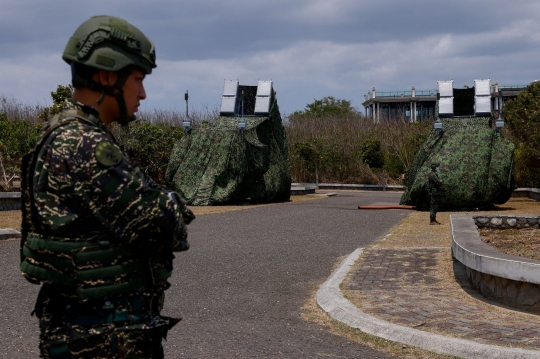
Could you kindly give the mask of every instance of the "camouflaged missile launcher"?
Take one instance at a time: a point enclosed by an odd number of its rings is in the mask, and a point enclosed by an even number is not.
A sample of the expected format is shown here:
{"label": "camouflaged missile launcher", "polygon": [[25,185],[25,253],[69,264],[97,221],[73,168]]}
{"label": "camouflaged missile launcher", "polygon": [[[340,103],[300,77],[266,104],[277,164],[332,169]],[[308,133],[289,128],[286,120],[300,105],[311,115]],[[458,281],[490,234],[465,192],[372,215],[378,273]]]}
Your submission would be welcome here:
{"label": "camouflaged missile launcher", "polygon": [[416,156],[409,170],[406,175],[404,183],[406,190],[401,199],[400,204],[405,205],[415,205],[420,210],[429,210],[429,194],[427,180],[432,162],[440,162],[440,170],[438,174],[443,183],[439,196],[439,210],[454,210],[487,207],[497,204],[505,203],[510,197],[515,187],[513,172],[514,168],[514,145],[491,126],[489,118],[441,118],[444,130],[440,135],[433,129]]}
{"label": "camouflaged missile launcher", "polygon": [[174,146],[166,174],[166,181],[168,186],[183,196],[188,205],[215,205],[235,201],[242,201],[249,198],[254,201],[264,202],[288,200],[290,196],[291,177],[287,163],[288,151],[285,130],[282,124],[281,117],[274,92],[273,91],[269,114],[263,117],[255,116],[244,116],[246,126],[242,131],[237,127],[242,118],[221,116],[211,123],[199,128],[193,129]]}

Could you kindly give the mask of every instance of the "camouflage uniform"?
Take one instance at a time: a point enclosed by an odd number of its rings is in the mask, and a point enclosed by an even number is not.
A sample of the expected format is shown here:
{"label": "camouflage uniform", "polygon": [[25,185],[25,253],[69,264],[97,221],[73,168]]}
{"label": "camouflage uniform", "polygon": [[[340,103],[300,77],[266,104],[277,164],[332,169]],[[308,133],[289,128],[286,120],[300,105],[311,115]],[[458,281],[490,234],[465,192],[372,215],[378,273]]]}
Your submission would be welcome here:
{"label": "camouflage uniform", "polygon": [[[48,122],[34,152],[29,153],[22,162],[26,168],[23,177],[23,216],[21,250],[21,268],[26,279],[34,283],[43,282],[34,311],[40,321],[40,351],[44,358],[163,358],[161,340],[180,319],[160,316],[164,300],[164,291],[171,285],[166,281],[172,270],[173,252],[189,249],[186,226],[194,217],[182,200],[144,175],[122,151],[94,108],[68,99],[61,113]],[[47,246],[75,244],[84,241],[83,254],[99,256],[76,268],[76,255],[72,253],[57,254],[52,258]],[[100,278],[99,269],[108,270],[113,267],[122,271]],[[82,281],[76,278],[81,273],[98,273],[98,277]],[[117,254],[105,260],[101,253],[110,253],[118,250]],[[89,247],[85,244],[95,244],[93,252],[84,253]],[[125,288],[142,278],[136,288]],[[58,126],[50,133],[51,126]],[[127,271],[130,266],[137,269]]]}
{"label": "camouflage uniform", "polygon": [[439,192],[442,185],[442,181],[439,178],[436,171],[433,169],[428,176],[428,187],[430,195],[430,222],[436,222],[436,215],[438,210],[439,202]]}

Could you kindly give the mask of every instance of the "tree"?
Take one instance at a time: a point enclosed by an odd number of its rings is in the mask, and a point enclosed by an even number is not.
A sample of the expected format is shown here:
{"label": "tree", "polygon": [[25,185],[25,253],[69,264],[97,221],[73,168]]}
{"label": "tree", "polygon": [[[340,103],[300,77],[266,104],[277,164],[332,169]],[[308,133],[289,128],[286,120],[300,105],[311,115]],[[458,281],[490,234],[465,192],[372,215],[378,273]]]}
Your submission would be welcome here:
{"label": "tree", "polygon": [[368,139],[363,142],[361,146],[361,151],[360,155],[362,159],[362,161],[366,164],[371,168],[383,168],[384,164],[384,154],[381,148],[381,144],[379,140],[372,139]]}
{"label": "tree", "polygon": [[25,119],[20,119],[8,120],[6,113],[0,113],[0,144],[0,184],[1,190],[8,190],[8,183],[13,176],[21,174],[21,159],[24,154],[32,150],[40,136],[42,129],[41,125],[35,126],[32,122]]}
{"label": "tree", "polygon": [[518,186],[529,187],[540,187],[540,82],[533,82],[514,99],[507,102],[503,108],[503,117],[506,123],[507,130],[516,147],[516,179]]}
{"label": "tree", "polygon": [[384,166],[389,175],[396,177],[405,172],[409,169],[418,151],[426,139],[432,127],[432,122],[428,121],[410,123],[408,119],[402,118],[403,119],[383,120],[376,126],[372,132],[372,136],[380,140],[385,154],[386,162]]}
{"label": "tree", "polygon": [[110,128],[120,145],[142,170],[145,173],[158,183],[164,184],[165,174],[172,149],[174,145],[184,134],[184,128],[165,123],[159,123],[153,124],[148,121],[138,119],[125,127],[121,126],[115,123]]}
{"label": "tree", "polygon": [[318,186],[318,165],[320,154],[320,149],[317,144],[317,140],[314,141],[304,142],[298,142],[294,144],[294,148],[298,154],[301,159],[305,161],[306,165],[309,167],[313,167],[315,171],[315,181]]}
{"label": "tree", "polygon": [[386,185],[386,180],[385,176],[384,169],[385,162],[384,153],[381,147],[381,141],[374,139],[367,139],[362,143],[360,156],[361,156],[363,162],[373,169],[376,168],[381,169],[381,176],[382,180],[383,190]]}
{"label": "tree", "polygon": [[55,115],[61,111],[63,104],[65,100],[71,98],[73,95],[73,88],[71,84],[66,85],[68,86],[58,85],[57,90],[51,92],[51,96],[53,101],[53,106],[44,109],[44,111],[37,117],[45,121],[50,117]]}
{"label": "tree", "polygon": [[312,116],[323,117],[327,116],[334,117],[340,117],[350,115],[358,115],[354,108],[351,107],[351,102],[346,100],[340,99],[336,99],[330,95],[319,100],[315,99],[313,103],[307,104],[305,109],[302,111],[297,111],[288,117],[293,121],[295,117],[302,116]]}

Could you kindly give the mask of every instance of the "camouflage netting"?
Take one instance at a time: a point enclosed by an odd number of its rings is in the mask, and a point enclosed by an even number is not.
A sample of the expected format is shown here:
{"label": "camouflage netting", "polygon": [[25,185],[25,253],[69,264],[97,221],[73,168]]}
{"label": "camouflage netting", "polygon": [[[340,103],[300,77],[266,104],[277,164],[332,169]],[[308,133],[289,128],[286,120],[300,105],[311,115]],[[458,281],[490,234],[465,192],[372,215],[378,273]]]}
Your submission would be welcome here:
{"label": "camouflage netting", "polygon": [[441,118],[444,131],[439,137],[434,128],[417,154],[405,178],[405,184],[406,190],[401,199],[400,204],[417,206],[417,210],[429,210],[429,195],[427,189],[427,175],[431,170],[430,166],[432,161],[440,161],[439,177],[445,185],[440,194],[439,210],[454,210],[474,208],[484,208],[507,202],[515,188],[513,173],[514,167],[514,145],[491,127],[489,118]]}
{"label": "camouflage netting", "polygon": [[177,142],[173,149],[166,173],[166,181],[168,186],[182,195],[188,205],[215,205],[250,199],[257,202],[282,201],[290,198],[291,177],[287,163],[288,150],[285,132],[275,94],[273,91],[269,115],[265,117],[245,116],[246,127],[243,134],[238,130],[239,117],[220,117],[211,123],[192,131]]}

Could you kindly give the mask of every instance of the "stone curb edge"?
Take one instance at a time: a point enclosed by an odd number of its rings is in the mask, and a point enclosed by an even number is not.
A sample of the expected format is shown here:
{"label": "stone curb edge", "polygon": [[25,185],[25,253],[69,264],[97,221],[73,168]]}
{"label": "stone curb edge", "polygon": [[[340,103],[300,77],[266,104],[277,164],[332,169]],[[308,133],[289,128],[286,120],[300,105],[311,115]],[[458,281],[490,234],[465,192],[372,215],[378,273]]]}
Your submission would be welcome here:
{"label": "stone curb edge", "polygon": [[0,229],[0,240],[4,240],[10,238],[20,238],[21,236],[21,232],[15,230],[10,228],[2,228],[4,229]]}
{"label": "stone curb edge", "polygon": [[363,332],[389,340],[439,353],[474,359],[519,359],[540,358],[540,351],[503,347],[477,343],[462,339],[453,338],[409,328],[384,321],[366,314],[346,300],[340,290],[340,285],[354,264],[363,252],[363,248],[358,248],[348,256],[321,286],[316,295],[317,305],[332,318]]}

